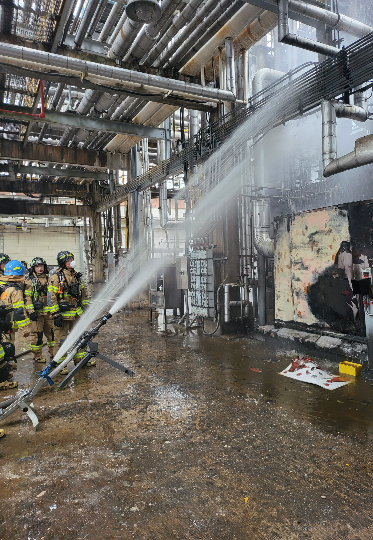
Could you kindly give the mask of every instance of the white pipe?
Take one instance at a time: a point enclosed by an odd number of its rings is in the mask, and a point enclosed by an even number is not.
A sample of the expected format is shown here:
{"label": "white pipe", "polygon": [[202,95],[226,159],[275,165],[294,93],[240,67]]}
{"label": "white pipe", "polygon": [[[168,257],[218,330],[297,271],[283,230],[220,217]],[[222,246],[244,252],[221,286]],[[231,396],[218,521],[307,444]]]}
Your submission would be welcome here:
{"label": "white pipe", "polygon": [[113,85],[118,84],[143,85],[145,89],[156,88],[184,95],[194,96],[211,101],[228,101],[233,102],[237,100],[232,92],[182,81],[134,71],[114,66],[110,66],[59,55],[6,43],[0,43],[0,58],[2,62],[14,64],[26,67],[31,65],[34,70],[45,71],[49,68],[56,69],[62,73],[85,74],[93,79],[106,80],[106,84]]}
{"label": "white pipe", "polygon": [[323,169],[332,161],[336,159],[337,153],[336,130],[336,113],[335,109],[330,101],[323,101],[321,106],[322,118],[322,155]]}

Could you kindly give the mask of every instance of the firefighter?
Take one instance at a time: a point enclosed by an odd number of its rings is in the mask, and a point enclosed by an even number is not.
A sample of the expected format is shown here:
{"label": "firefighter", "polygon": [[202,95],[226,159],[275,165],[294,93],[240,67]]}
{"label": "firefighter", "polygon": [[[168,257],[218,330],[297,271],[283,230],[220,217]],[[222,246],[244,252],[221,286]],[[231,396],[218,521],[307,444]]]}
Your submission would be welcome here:
{"label": "firefighter", "polygon": [[[71,330],[78,317],[82,315],[84,307],[88,305],[87,294],[84,282],[81,279],[81,274],[74,271],[76,264],[73,254],[68,251],[60,251],[57,256],[58,268],[53,275],[49,278],[48,287],[48,304],[54,323],[55,346],[54,351],[55,356],[63,341]],[[85,351],[79,351],[74,358],[75,363],[79,362],[85,354]],[[94,366],[96,361],[92,360],[87,362],[86,366]],[[63,368],[60,373],[63,374],[68,373],[67,368]],[[64,360],[64,356],[57,361],[60,363]]]}
{"label": "firefighter", "polygon": [[47,301],[47,292],[49,275],[49,271],[46,261],[40,257],[36,257],[31,260],[29,274],[25,281],[25,292],[24,290],[26,308],[31,324],[30,328],[31,336],[31,349],[34,355],[34,360],[39,363],[46,363],[46,359],[42,356],[43,338],[43,333],[46,337],[51,361],[53,359],[54,343],[53,319],[50,313]]}
{"label": "firefighter", "polygon": [[[9,360],[14,359],[15,351],[14,346],[15,332],[21,329],[25,329],[24,333],[24,337],[28,337],[29,333],[26,327],[30,324],[30,320],[27,314],[24,303],[25,273],[25,269],[19,260],[11,260],[5,265],[4,274],[1,278],[0,285],[1,294],[0,299],[0,326],[2,334],[5,338],[1,344],[3,350],[7,365],[3,365],[2,359],[0,357],[0,367],[4,368],[0,379],[0,390],[6,390],[18,386],[17,382],[11,383],[8,382],[11,377]],[[5,380],[5,374],[8,369],[8,376]]]}
{"label": "firefighter", "polygon": [[10,261],[10,257],[7,255],[3,253],[0,253],[0,277],[4,275],[4,270],[6,263]]}

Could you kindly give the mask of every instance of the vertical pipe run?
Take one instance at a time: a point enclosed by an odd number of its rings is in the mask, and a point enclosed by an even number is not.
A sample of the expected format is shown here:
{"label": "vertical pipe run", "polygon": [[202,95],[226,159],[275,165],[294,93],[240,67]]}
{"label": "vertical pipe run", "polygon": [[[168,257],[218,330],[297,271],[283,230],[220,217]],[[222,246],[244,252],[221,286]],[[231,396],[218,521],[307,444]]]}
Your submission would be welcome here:
{"label": "vertical pipe run", "polygon": [[224,322],[229,324],[230,320],[230,286],[231,285],[228,284],[224,285]]}
{"label": "vertical pipe run", "polygon": [[226,89],[236,95],[235,67],[234,60],[234,51],[233,38],[229,37],[225,39],[225,50],[226,72]]}
{"label": "vertical pipe run", "polygon": [[323,169],[324,171],[328,164],[337,157],[337,150],[336,127],[336,112],[334,107],[331,102],[326,100],[322,102],[321,110],[322,112],[322,158]]}

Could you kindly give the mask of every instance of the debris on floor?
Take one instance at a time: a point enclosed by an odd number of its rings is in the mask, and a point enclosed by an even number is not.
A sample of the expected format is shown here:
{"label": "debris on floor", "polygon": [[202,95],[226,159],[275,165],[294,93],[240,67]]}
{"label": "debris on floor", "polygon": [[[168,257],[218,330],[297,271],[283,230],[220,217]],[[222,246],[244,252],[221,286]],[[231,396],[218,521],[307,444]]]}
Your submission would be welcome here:
{"label": "debris on floor", "polygon": [[279,374],[293,379],[320,386],[329,390],[333,390],[351,382],[350,380],[339,376],[335,376],[328,373],[309,357],[310,358],[301,358],[298,356],[292,360],[291,364]]}

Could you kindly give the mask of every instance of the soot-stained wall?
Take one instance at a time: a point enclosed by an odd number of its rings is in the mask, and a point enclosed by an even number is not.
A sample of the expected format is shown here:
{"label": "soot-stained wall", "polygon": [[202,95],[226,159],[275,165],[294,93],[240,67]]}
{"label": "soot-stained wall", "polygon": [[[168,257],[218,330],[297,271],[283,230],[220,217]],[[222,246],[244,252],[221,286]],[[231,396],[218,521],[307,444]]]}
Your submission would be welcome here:
{"label": "soot-stained wall", "polygon": [[334,207],[282,217],[277,220],[275,245],[275,304],[276,320],[310,326],[329,328],[336,331],[360,335],[364,335],[365,331],[361,295],[354,293],[354,282],[362,279],[362,268],[373,265],[373,202],[369,201]]}

